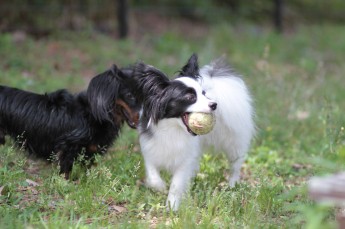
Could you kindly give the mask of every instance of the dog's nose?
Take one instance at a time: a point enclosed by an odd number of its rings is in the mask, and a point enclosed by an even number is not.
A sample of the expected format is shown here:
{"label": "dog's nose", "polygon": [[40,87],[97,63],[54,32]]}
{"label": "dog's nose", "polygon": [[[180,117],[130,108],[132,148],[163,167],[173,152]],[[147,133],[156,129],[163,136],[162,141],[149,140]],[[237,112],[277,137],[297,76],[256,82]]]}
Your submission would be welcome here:
{"label": "dog's nose", "polygon": [[209,106],[212,110],[216,110],[217,106],[217,103],[215,102],[211,102],[210,104],[209,102]]}

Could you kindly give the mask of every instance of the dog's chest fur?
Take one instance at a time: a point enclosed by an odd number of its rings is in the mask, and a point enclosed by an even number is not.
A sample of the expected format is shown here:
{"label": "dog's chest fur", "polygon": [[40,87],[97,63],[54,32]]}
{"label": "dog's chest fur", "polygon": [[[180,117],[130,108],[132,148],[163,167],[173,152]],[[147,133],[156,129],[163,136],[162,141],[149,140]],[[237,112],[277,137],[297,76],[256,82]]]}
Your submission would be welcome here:
{"label": "dog's chest fur", "polygon": [[199,142],[199,137],[194,137],[185,130],[181,120],[177,118],[161,119],[157,125],[153,124],[149,127],[148,131],[141,132],[140,137],[140,141],[145,160],[148,160],[159,168],[163,168],[171,171],[175,171],[179,167],[185,164],[194,163],[194,161],[198,159],[200,153]]}

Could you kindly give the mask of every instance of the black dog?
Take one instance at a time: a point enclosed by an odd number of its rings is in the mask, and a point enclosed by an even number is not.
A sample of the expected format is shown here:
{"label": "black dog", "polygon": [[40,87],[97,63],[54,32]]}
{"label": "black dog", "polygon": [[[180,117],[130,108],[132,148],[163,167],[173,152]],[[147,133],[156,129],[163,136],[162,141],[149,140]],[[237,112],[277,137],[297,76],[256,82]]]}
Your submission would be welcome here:
{"label": "black dog", "polygon": [[60,90],[46,94],[37,94],[9,87],[0,86],[0,144],[4,144],[5,140],[5,135],[9,135],[13,138],[30,153],[40,158],[48,159],[54,156],[60,165],[60,173],[65,173],[65,177],[68,178],[74,162],[82,152],[87,160],[91,160],[96,153],[104,153],[117,137],[121,127],[125,121],[130,127],[135,128],[138,121],[138,113],[140,106],[129,90],[121,82],[118,77],[119,73],[124,74],[114,64],[112,68],[94,77],[91,81],[86,91],[73,95],[65,90]]}

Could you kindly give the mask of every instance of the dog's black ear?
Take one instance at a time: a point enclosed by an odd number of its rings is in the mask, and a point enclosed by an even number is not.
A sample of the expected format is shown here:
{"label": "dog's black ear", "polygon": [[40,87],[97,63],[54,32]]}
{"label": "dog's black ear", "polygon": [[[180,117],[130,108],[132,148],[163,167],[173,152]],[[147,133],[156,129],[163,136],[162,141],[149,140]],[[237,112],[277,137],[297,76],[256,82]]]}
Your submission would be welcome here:
{"label": "dog's black ear", "polygon": [[[163,73],[161,71],[150,65],[147,65],[142,62],[139,62],[135,67],[132,79],[133,79],[132,84],[135,85],[135,90],[138,90],[141,94],[149,96],[150,95],[156,94],[160,94],[163,89],[169,84],[169,78]],[[134,94],[136,94],[135,91]]]}
{"label": "dog's black ear", "polygon": [[124,84],[126,87],[132,91],[135,90],[134,72],[134,67],[130,66],[132,67],[129,67],[118,69],[117,76],[120,82]]}
{"label": "dog's black ear", "polygon": [[195,77],[199,75],[199,73],[198,58],[196,54],[193,54],[189,59],[186,65],[182,67],[182,70],[180,72],[180,76],[188,76]]}
{"label": "dog's black ear", "polygon": [[136,64],[134,70],[134,76],[137,77],[155,77],[155,79],[157,79],[162,82],[167,81],[169,81],[169,78],[162,72],[153,66],[145,64],[146,63],[140,62]]}
{"label": "dog's black ear", "polygon": [[133,93],[138,100],[143,104],[143,112],[142,116],[148,123],[151,118],[153,122],[157,123],[159,119],[160,115],[164,114],[165,112],[166,103],[162,100],[168,96],[165,95],[167,86],[168,87],[170,83],[169,78],[163,73],[161,71],[150,65],[147,65],[139,61],[135,66],[133,77],[132,85],[136,85],[134,87]]}
{"label": "dog's black ear", "polygon": [[110,69],[94,77],[90,82],[87,91],[87,96],[88,100],[91,110],[91,112],[95,119],[100,122],[105,121],[113,121],[112,116],[112,112],[114,108],[115,104],[115,100],[117,99],[120,84],[118,78],[118,69],[116,65],[113,65]]}
{"label": "dog's black ear", "polygon": [[117,74],[120,79],[126,81],[130,79],[131,79],[132,75],[133,77],[134,69],[131,67],[125,67],[127,68],[123,68],[119,69],[118,74]]}

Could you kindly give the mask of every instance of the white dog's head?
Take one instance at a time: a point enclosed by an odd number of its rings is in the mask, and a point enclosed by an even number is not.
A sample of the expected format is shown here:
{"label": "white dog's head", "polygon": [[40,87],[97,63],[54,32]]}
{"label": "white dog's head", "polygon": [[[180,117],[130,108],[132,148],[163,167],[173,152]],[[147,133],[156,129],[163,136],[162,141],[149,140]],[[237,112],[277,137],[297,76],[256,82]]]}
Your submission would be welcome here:
{"label": "white dog's head", "polygon": [[127,83],[130,88],[132,88],[132,92],[139,101],[142,102],[143,106],[141,117],[141,127],[148,128],[151,122],[157,124],[161,119],[180,118],[190,133],[196,135],[189,128],[186,121],[190,113],[195,112],[212,113],[217,107],[217,103],[214,101],[206,97],[204,92],[201,86],[198,82],[199,70],[196,55],[193,55],[182,69],[176,79],[171,80],[162,72],[150,65],[139,63],[135,66],[132,76],[124,76],[122,77]]}

